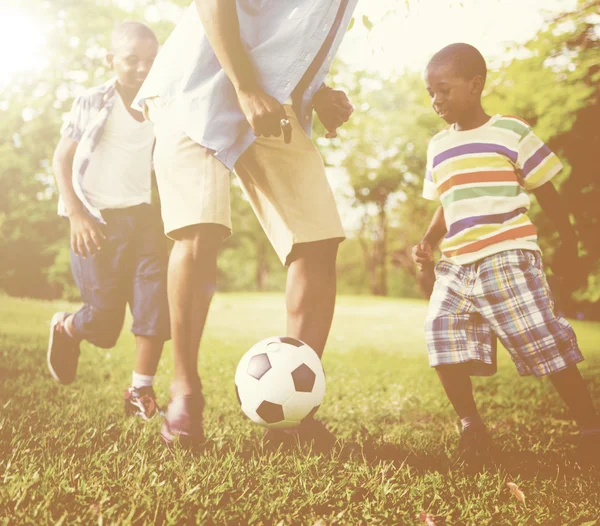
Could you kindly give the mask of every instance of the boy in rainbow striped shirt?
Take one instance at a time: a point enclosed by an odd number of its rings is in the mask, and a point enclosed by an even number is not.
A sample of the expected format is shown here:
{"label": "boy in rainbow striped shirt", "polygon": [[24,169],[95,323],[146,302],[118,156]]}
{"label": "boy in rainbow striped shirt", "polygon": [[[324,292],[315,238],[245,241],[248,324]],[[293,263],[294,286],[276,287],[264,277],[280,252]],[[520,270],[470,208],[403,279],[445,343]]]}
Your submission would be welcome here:
{"label": "boy in rainbow striped shirt", "polygon": [[436,280],[426,321],[426,335],[430,365],[436,369],[446,393],[462,422],[462,432],[456,459],[473,467],[480,467],[491,452],[491,439],[480,417],[472,392],[471,375],[489,375],[495,372],[495,349],[496,335],[508,350],[520,375],[548,376],[581,429],[580,448],[586,460],[597,460],[600,455],[600,420],[576,364],[583,360],[574,332],[568,322],[554,314],[552,297],[545,277],[535,228],[527,216],[530,200],[527,191],[533,192],[543,208],[550,216],[561,236],[562,243],[556,259],[564,267],[577,264],[577,242],[575,234],[551,180],[562,168],[559,160],[524,121],[514,117],[488,116],[482,108],[481,97],[487,73],[485,60],[476,48],[466,44],[451,44],[434,55],[426,68],[425,79],[434,109],[450,126],[430,141],[423,197],[442,201],[423,240],[413,251],[413,258],[420,268],[433,264],[432,248],[445,236],[441,244],[442,258],[435,268]]}

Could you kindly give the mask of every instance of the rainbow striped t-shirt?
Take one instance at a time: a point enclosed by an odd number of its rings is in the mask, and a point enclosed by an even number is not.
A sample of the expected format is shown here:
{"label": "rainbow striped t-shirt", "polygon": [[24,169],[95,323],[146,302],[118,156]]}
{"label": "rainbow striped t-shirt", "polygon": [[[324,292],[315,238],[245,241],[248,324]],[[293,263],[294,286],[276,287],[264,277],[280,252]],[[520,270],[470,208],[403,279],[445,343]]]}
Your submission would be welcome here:
{"label": "rainbow striped t-shirt", "polygon": [[539,250],[536,229],[526,214],[530,206],[530,199],[527,193],[552,179],[562,168],[560,161],[544,142],[539,139],[528,124],[515,117],[496,115],[483,125],[475,129],[458,131],[451,127],[437,134],[429,143],[426,175],[424,183],[423,198],[441,201],[448,232],[440,247],[444,258],[458,264],[469,264],[498,252],[516,249]]}

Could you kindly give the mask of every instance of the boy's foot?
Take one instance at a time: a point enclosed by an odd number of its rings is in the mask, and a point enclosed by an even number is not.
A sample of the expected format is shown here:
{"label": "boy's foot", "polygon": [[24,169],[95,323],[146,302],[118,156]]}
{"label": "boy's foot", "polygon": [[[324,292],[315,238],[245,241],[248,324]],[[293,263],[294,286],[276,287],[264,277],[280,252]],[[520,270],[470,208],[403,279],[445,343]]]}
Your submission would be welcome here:
{"label": "boy's foot", "polygon": [[487,462],[492,461],[493,447],[493,441],[486,428],[482,425],[474,425],[463,429],[461,433],[459,445],[452,457],[451,461],[454,466],[461,467],[470,472],[476,472],[481,470]]}
{"label": "boy's foot", "polygon": [[51,374],[57,381],[63,384],[68,384],[73,382],[76,376],[79,355],[80,353],[80,344],[66,332],[64,325],[65,319],[71,314],[63,312],[56,312],[53,317],[50,326],[50,332],[47,356],[48,367]]}
{"label": "boy's foot", "polygon": [[281,446],[285,447],[289,447],[297,441],[302,445],[310,445],[315,453],[329,453],[334,447],[337,440],[335,436],[327,427],[327,426],[318,420],[311,418],[303,421],[296,427],[288,430],[270,429],[266,430],[262,441],[270,448],[275,449]]}
{"label": "boy's foot", "polygon": [[168,446],[172,445],[177,441],[184,447],[190,447],[204,442],[203,420],[204,398],[201,391],[190,395],[175,395],[171,397],[161,431],[161,437]]}
{"label": "boy's foot", "polygon": [[124,393],[124,404],[125,414],[128,416],[138,416],[145,420],[149,420],[156,415],[161,413],[161,409],[157,403],[155,393],[152,386],[139,388],[129,387]]}

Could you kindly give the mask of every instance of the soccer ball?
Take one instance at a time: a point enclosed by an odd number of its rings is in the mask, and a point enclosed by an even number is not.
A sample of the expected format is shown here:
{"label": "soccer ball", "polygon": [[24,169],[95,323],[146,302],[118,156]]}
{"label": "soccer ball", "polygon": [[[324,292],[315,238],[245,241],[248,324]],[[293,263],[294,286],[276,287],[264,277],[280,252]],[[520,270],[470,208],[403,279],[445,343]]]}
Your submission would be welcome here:
{"label": "soccer ball", "polygon": [[323,400],[325,393],[325,376],[320,359],[313,349],[301,341],[288,337],[273,337],[258,342],[243,356],[238,365],[235,377],[235,387],[238,400],[245,415],[257,424],[270,428],[292,428],[300,424],[302,420],[315,414]]}

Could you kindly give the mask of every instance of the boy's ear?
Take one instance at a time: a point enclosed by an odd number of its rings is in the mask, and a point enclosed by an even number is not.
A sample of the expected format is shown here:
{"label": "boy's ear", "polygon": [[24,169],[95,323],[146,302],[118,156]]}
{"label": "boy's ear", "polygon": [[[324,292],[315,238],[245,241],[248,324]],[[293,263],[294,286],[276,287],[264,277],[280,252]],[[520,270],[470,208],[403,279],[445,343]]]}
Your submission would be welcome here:
{"label": "boy's ear", "polygon": [[112,52],[108,52],[105,58],[107,65],[111,68],[113,67],[114,63],[114,53]]}
{"label": "boy's ear", "polygon": [[471,84],[472,94],[476,95],[481,94],[484,88],[484,80],[482,76],[481,75],[477,75],[472,79]]}

